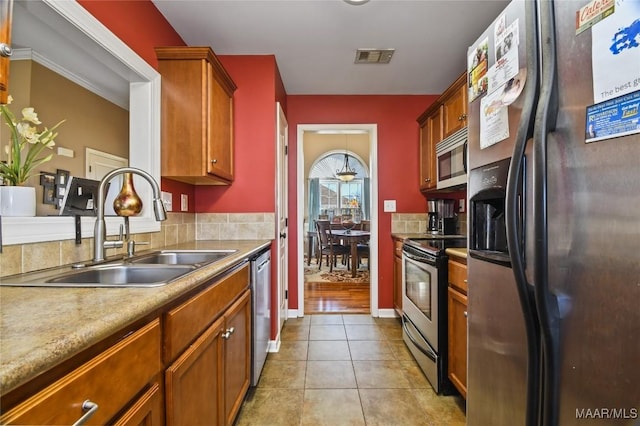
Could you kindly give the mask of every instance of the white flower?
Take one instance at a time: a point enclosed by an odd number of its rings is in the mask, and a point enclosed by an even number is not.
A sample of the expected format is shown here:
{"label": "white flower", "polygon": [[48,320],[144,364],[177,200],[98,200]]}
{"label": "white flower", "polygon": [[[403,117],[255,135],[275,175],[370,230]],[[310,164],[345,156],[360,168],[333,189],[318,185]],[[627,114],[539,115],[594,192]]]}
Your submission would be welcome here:
{"label": "white flower", "polygon": [[33,107],[25,107],[27,108],[23,108],[22,112],[23,116],[23,120],[28,121],[32,123],[37,125],[41,123],[38,118],[37,113],[35,112]]}

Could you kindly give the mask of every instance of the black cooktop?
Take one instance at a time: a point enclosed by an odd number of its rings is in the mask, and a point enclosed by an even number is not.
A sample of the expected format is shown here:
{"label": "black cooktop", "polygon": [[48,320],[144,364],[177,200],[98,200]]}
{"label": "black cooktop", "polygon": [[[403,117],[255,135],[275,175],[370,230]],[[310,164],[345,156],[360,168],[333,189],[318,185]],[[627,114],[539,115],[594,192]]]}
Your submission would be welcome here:
{"label": "black cooktop", "polygon": [[405,239],[404,244],[436,256],[440,256],[444,254],[446,248],[463,248],[467,247],[467,237],[463,235],[439,235],[426,235],[423,237],[417,237]]}

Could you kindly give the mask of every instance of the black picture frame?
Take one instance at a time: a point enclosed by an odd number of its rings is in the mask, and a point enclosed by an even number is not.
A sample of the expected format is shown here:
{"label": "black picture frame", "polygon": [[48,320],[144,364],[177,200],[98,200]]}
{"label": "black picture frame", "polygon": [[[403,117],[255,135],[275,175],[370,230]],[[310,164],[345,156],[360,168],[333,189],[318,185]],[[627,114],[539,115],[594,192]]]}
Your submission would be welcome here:
{"label": "black picture frame", "polygon": [[56,189],[54,185],[44,185],[43,188],[43,203],[46,204],[53,205],[57,205]]}
{"label": "black picture frame", "polygon": [[56,172],[56,179],[55,184],[59,186],[66,187],[70,174],[69,170],[57,169]]}
{"label": "black picture frame", "polygon": [[58,169],[56,171],[55,188],[55,192],[56,200],[55,205],[56,209],[60,209],[62,206],[64,196],[66,192],[66,188],[70,177],[70,173],[68,170]]}
{"label": "black picture frame", "polygon": [[57,176],[56,174],[47,172],[41,172],[40,175],[40,185],[47,187],[51,187],[55,185],[57,180],[56,178]]}

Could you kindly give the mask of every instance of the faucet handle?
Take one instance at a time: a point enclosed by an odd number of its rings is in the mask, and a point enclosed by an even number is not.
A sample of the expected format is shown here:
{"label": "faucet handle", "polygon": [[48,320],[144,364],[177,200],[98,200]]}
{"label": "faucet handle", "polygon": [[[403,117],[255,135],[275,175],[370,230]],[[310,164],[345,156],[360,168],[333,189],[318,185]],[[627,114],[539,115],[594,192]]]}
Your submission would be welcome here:
{"label": "faucet handle", "polygon": [[129,240],[127,243],[127,257],[131,257],[135,255],[135,250],[136,246],[143,245],[148,245],[151,243],[147,242],[137,242],[133,240]]}

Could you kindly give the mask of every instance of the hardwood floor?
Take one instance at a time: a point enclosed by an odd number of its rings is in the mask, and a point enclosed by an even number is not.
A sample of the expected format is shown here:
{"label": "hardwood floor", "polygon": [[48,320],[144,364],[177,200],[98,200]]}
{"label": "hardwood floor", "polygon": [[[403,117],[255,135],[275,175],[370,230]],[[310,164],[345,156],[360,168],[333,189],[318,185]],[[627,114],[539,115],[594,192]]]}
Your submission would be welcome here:
{"label": "hardwood floor", "polygon": [[305,302],[304,310],[305,314],[332,313],[370,313],[370,285],[361,283],[311,283],[305,282],[304,298]]}

